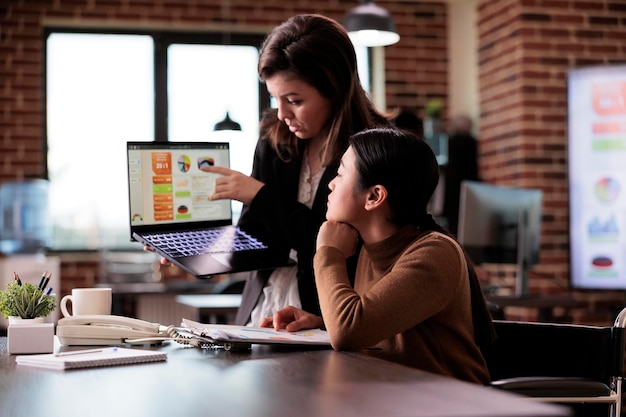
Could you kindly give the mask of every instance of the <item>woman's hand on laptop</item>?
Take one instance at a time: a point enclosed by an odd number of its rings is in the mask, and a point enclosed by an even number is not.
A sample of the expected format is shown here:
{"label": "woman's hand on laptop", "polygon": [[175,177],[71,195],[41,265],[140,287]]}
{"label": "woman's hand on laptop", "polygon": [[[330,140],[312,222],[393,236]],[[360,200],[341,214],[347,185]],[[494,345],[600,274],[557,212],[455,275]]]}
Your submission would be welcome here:
{"label": "woman's hand on laptop", "polygon": [[240,172],[232,170],[228,168],[217,166],[204,167],[204,171],[222,175],[216,179],[214,192],[209,198],[212,200],[231,199],[239,201],[247,205],[249,205],[259,191],[265,184],[257,180]]}
{"label": "woman's hand on laptop", "polygon": [[[165,258],[161,257],[160,262],[160,264],[170,266],[171,266],[175,265]],[[150,247],[146,246],[144,246],[143,249],[144,251],[153,252],[154,252]]]}

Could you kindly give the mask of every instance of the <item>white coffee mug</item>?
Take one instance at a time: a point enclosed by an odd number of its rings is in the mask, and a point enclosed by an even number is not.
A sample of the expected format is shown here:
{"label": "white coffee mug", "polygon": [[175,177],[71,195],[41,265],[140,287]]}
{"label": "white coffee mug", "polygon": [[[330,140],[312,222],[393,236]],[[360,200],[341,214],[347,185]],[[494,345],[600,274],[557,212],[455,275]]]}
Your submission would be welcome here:
{"label": "white coffee mug", "polygon": [[[66,317],[81,315],[110,315],[112,306],[112,288],[76,288],[72,290],[71,295],[67,295],[62,298],[60,305],[62,313]],[[68,313],[67,304],[71,300],[71,306],[72,314]]]}

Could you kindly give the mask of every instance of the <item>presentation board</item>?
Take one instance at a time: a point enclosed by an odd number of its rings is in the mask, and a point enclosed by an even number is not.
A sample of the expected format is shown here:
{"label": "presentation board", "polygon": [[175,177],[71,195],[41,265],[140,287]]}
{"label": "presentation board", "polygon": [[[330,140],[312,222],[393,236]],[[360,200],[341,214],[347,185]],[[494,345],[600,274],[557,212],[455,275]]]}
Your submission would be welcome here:
{"label": "presentation board", "polygon": [[571,284],[573,288],[599,289],[626,289],[626,69],[626,65],[574,68],[568,72],[568,144],[569,168]]}

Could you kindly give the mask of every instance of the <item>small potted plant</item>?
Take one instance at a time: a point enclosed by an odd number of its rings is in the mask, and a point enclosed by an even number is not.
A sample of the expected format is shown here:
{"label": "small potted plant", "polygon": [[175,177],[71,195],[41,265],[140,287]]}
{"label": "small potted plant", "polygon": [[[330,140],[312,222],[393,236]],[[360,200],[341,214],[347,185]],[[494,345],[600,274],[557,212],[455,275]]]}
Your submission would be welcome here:
{"label": "small potted plant", "polygon": [[13,321],[27,319],[43,319],[55,310],[57,305],[55,296],[50,294],[49,289],[46,293],[46,284],[49,279],[49,275],[44,274],[38,287],[27,282],[22,283],[18,276],[15,274],[15,280],[7,285],[6,291],[0,291],[0,312],[5,319],[9,318],[9,325]]}

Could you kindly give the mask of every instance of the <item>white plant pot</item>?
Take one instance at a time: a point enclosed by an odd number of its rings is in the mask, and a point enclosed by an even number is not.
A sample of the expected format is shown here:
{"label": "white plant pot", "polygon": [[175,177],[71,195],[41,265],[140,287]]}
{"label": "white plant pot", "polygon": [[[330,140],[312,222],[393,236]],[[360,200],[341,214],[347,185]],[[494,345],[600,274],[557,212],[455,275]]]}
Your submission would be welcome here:
{"label": "white plant pot", "polygon": [[26,325],[44,323],[44,317],[39,317],[31,319],[24,319],[18,316],[9,316],[8,319],[9,322],[9,326],[16,325]]}
{"label": "white plant pot", "polygon": [[9,325],[7,329],[7,350],[9,354],[20,354],[49,353],[53,352],[54,346],[54,323],[44,323],[44,317],[40,317],[32,319],[23,319],[20,317],[9,317]]}

